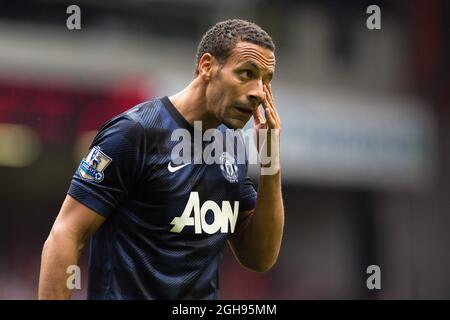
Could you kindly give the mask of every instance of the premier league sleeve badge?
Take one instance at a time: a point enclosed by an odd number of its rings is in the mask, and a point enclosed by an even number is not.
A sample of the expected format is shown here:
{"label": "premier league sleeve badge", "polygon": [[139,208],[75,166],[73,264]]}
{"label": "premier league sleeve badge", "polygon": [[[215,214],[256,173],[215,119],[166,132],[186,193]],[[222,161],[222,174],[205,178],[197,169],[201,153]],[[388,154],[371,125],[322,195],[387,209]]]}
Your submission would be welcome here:
{"label": "premier league sleeve badge", "polygon": [[104,174],[103,172],[110,163],[113,160],[103,152],[99,146],[94,146],[90,151],[86,157],[81,161],[78,171],[81,177],[86,180],[97,182],[101,182],[104,178]]}

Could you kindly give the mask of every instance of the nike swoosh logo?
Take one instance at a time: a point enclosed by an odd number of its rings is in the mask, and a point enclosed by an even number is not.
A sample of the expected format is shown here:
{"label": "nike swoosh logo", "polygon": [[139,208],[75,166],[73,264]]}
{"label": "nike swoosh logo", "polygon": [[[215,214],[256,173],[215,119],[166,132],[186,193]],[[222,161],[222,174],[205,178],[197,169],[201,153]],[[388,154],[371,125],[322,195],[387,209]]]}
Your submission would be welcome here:
{"label": "nike swoosh logo", "polygon": [[178,166],[173,167],[171,164],[171,162],[168,163],[168,168],[169,172],[173,173],[190,164],[190,163],[183,164]]}

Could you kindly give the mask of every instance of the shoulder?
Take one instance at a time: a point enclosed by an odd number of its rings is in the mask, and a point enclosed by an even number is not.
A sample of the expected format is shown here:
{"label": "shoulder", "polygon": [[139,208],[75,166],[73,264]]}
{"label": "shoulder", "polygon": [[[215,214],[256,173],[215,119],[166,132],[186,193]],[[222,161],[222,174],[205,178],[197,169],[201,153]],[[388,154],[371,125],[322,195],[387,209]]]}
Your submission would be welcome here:
{"label": "shoulder", "polygon": [[159,97],[141,103],[114,117],[103,124],[99,131],[99,135],[114,136],[120,136],[125,138],[134,140],[136,137],[140,136],[145,137],[146,133],[150,129],[160,127],[161,117],[161,106]]}
{"label": "shoulder", "polygon": [[147,129],[157,128],[162,126],[162,111],[164,107],[161,98],[156,98],[143,102],[133,107],[122,114],[140,124],[142,128]]}

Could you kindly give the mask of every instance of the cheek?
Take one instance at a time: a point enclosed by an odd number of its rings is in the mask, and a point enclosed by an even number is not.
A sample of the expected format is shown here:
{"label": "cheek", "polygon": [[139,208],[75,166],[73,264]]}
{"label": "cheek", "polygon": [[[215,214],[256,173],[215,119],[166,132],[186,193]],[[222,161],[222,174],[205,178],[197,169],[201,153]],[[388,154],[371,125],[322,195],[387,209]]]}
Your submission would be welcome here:
{"label": "cheek", "polygon": [[232,83],[228,83],[226,87],[225,86],[224,94],[225,94],[228,101],[228,103],[233,103],[242,99],[243,96],[245,96],[245,86],[239,83],[233,82]]}
{"label": "cheek", "polygon": [[227,106],[231,103],[236,99],[236,96],[235,89],[227,83],[222,82],[215,87],[214,93],[214,97],[215,103],[219,104],[221,108],[223,108]]}
{"label": "cheek", "polygon": [[215,106],[219,103],[221,99],[222,93],[218,84],[214,83],[208,87],[206,93],[206,97],[209,105],[214,106]]}
{"label": "cheek", "polygon": [[232,110],[232,106],[238,101],[242,99],[242,95],[244,95],[245,88],[239,83],[239,81],[232,76],[227,74],[226,76],[222,75],[223,76],[217,78],[212,84],[208,99],[211,104],[215,110],[221,113],[227,113]]}

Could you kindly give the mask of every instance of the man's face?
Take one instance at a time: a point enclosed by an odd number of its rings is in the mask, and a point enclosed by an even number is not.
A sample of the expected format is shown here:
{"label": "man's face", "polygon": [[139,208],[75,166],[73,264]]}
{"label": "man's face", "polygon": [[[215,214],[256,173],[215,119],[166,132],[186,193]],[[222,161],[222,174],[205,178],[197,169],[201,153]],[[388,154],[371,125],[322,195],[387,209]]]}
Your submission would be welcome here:
{"label": "man's face", "polygon": [[270,50],[252,43],[246,42],[238,42],[236,46],[222,67],[216,68],[207,89],[206,95],[208,107],[218,120],[230,127],[235,129],[244,127],[256,109],[263,101],[265,97],[263,86],[268,84],[272,79],[275,69],[275,58],[274,53]]}

